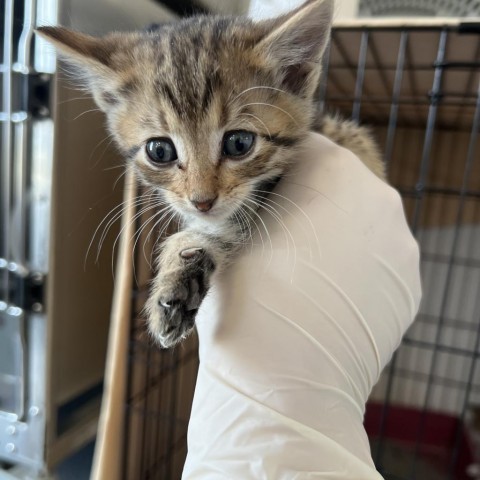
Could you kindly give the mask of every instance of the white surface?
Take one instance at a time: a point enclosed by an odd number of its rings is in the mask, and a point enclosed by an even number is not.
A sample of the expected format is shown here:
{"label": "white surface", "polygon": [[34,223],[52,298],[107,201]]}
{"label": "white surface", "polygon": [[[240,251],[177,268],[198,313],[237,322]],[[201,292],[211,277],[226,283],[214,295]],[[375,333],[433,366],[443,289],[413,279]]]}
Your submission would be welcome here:
{"label": "white surface", "polygon": [[254,19],[272,18],[286,12],[292,10],[301,4],[304,0],[250,0],[249,13]]}
{"label": "white surface", "polygon": [[285,229],[268,214],[262,215],[270,233],[272,246],[262,231],[263,245],[258,234],[254,246],[235,265],[217,279],[199,314],[197,323],[200,339],[200,366],[188,436],[189,450],[183,479],[277,480],[317,478],[343,480],[379,479],[372,462],[366,435],[362,425],[365,402],[383,367],[387,363],[417,311],[420,297],[418,248],[407,227],[399,194],[375,177],[354,155],[313,133],[305,151],[297,160],[295,167],[276,189],[276,195],[271,195],[272,204],[282,215]]}
{"label": "white surface", "polygon": [[[305,0],[251,0],[249,10],[250,16],[256,19],[272,18],[292,10],[302,4]],[[335,5],[335,19],[347,19],[354,18],[358,12],[358,6],[359,0],[336,0]]]}

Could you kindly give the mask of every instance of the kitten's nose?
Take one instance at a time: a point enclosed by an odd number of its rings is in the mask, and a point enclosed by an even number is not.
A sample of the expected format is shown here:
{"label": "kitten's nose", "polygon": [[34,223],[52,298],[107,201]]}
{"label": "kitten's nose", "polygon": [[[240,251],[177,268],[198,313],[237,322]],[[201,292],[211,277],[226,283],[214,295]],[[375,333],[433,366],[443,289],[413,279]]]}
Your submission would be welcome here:
{"label": "kitten's nose", "polygon": [[192,204],[201,212],[208,212],[212,208],[215,201],[216,201],[217,197],[213,197],[215,198],[203,199],[199,200],[195,199],[191,199]]}

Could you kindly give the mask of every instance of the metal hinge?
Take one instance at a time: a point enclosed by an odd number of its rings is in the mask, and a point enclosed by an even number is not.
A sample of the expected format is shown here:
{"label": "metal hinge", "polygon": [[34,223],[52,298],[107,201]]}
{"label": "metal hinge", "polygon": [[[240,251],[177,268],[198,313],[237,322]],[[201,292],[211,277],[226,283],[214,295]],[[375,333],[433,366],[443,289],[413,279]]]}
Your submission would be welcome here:
{"label": "metal hinge", "polygon": [[50,110],[51,85],[52,75],[44,73],[35,73],[29,75],[28,113],[29,111],[34,118],[41,117],[47,117],[51,115]]}
{"label": "metal hinge", "polygon": [[50,108],[51,86],[52,75],[41,73],[17,71],[15,69],[12,74],[16,77],[12,83],[13,88],[12,97],[12,112],[28,112],[34,118],[42,118],[50,116]]}
{"label": "metal hinge", "polygon": [[46,275],[40,272],[32,272],[19,265],[14,262],[9,262],[4,259],[0,258],[0,301],[4,300],[5,306],[12,306],[20,308],[25,311],[40,313],[45,310],[45,297]]}

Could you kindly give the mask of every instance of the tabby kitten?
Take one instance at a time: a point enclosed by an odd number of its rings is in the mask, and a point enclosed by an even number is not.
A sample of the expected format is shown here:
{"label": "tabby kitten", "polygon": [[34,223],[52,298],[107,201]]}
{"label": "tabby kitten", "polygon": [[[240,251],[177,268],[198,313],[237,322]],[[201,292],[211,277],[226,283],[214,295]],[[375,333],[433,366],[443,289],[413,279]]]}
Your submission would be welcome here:
{"label": "tabby kitten", "polygon": [[333,9],[333,0],[309,0],[295,10],[274,20],[255,22],[247,18],[200,16],[161,26],[150,32],[113,33],[99,39],[59,27],[43,27],[37,32],[56,46],[65,61],[75,67],[81,80],[92,93],[97,104],[106,113],[109,128],[121,150],[144,184],[154,188],[182,220],[183,228],[164,241],[157,262],[157,271],[146,306],[149,330],[163,347],[170,347],[184,338],[194,327],[196,313],[208,290],[212,274],[225,268],[246,241],[246,219],[254,215],[242,215],[243,222],[238,222],[238,212],[252,210],[254,190],[265,190],[279,179],[293,163],[309,130],[318,129],[334,139],[341,140],[357,152],[377,174],[382,175],[382,166],[375,146],[364,130],[350,122],[343,122],[330,118],[316,119],[314,95],[320,74],[322,57],[329,39]]}

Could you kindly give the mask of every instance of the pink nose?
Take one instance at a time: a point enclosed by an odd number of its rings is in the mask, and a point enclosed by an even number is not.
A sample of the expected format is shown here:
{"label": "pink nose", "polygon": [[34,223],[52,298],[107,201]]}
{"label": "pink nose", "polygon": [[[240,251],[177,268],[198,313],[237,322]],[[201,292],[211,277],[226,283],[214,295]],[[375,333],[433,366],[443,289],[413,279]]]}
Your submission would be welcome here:
{"label": "pink nose", "polygon": [[212,208],[217,197],[214,198],[197,200],[191,200],[192,203],[196,208],[198,210],[201,212],[208,212]]}

